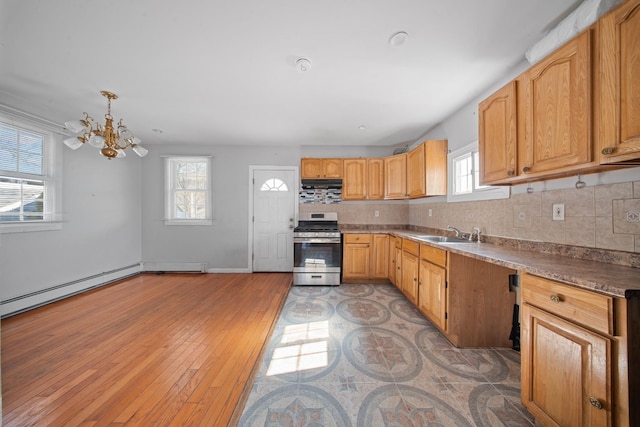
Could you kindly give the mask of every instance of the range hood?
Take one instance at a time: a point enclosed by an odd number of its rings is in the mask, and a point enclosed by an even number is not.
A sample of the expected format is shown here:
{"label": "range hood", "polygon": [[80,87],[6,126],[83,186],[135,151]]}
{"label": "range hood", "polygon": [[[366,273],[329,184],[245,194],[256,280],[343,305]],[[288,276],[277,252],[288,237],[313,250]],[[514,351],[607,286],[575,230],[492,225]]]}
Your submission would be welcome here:
{"label": "range hood", "polygon": [[342,179],[302,179],[301,184],[303,189],[342,189]]}

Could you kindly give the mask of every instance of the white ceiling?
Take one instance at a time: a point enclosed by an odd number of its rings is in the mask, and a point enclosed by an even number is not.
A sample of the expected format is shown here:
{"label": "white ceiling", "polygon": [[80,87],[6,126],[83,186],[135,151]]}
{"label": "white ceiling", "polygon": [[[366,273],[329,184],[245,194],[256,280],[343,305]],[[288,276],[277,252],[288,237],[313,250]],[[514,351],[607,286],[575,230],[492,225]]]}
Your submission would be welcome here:
{"label": "white ceiling", "polygon": [[[102,123],[107,101],[98,93],[104,89],[120,95],[112,104],[113,117],[123,120],[144,144],[173,143],[255,145],[324,145],[387,146],[414,142],[428,130],[501,78],[507,70],[524,60],[524,52],[551,27],[576,7],[580,0],[181,0],[0,0],[0,103],[60,123],[81,117],[84,110]],[[398,31],[408,32],[408,41],[400,47],[390,47],[389,38]],[[296,71],[295,60],[306,56],[313,65],[305,74]]]}

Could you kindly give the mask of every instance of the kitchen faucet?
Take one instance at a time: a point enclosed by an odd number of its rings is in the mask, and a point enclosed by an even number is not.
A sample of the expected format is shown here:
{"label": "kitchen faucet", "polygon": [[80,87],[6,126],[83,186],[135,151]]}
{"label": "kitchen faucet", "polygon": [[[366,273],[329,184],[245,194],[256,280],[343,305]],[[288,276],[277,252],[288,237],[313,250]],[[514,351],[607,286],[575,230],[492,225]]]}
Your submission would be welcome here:
{"label": "kitchen faucet", "polygon": [[448,224],[447,229],[453,230],[455,234],[455,237],[460,238],[463,233],[458,229],[455,227],[449,225]]}

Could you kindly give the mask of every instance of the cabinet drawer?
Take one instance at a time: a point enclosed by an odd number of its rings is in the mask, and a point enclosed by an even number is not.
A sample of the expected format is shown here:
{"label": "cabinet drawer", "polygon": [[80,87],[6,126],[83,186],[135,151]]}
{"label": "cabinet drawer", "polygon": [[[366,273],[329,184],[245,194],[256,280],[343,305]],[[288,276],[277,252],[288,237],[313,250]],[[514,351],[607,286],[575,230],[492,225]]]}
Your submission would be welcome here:
{"label": "cabinet drawer", "polygon": [[541,278],[525,274],[522,278],[522,301],[569,320],[605,334],[613,335],[613,298]]}
{"label": "cabinet drawer", "polygon": [[344,237],[344,243],[350,244],[351,243],[369,243],[369,245],[372,241],[372,235],[370,234],[345,234]]}
{"label": "cabinet drawer", "polygon": [[446,258],[447,252],[444,250],[432,247],[432,246],[421,244],[420,251],[420,257],[425,260],[434,264],[444,267],[446,266]]}
{"label": "cabinet drawer", "polygon": [[402,247],[403,251],[410,253],[416,256],[419,256],[419,252],[420,244],[416,242],[407,239],[403,239],[403,245]]}

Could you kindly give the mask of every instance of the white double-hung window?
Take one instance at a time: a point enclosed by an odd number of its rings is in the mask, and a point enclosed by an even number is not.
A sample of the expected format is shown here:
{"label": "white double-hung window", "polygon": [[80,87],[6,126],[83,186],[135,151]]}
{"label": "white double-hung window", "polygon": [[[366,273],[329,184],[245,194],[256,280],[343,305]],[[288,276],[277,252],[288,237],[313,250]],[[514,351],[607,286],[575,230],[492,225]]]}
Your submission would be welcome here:
{"label": "white double-hung window", "polygon": [[449,191],[447,197],[448,202],[483,200],[506,198],[510,197],[510,190],[508,186],[502,187],[480,185],[479,176],[480,161],[477,142],[475,142],[449,153],[448,158],[448,175]]}
{"label": "white double-hung window", "polygon": [[56,200],[55,158],[54,139],[52,133],[44,129],[40,129],[36,126],[24,126],[17,124],[12,120],[0,121],[0,232],[34,231],[56,229],[60,228],[60,222],[55,218]]}
{"label": "white double-hung window", "polygon": [[165,158],[166,189],[165,194],[165,225],[212,225],[211,156],[171,156]]}

